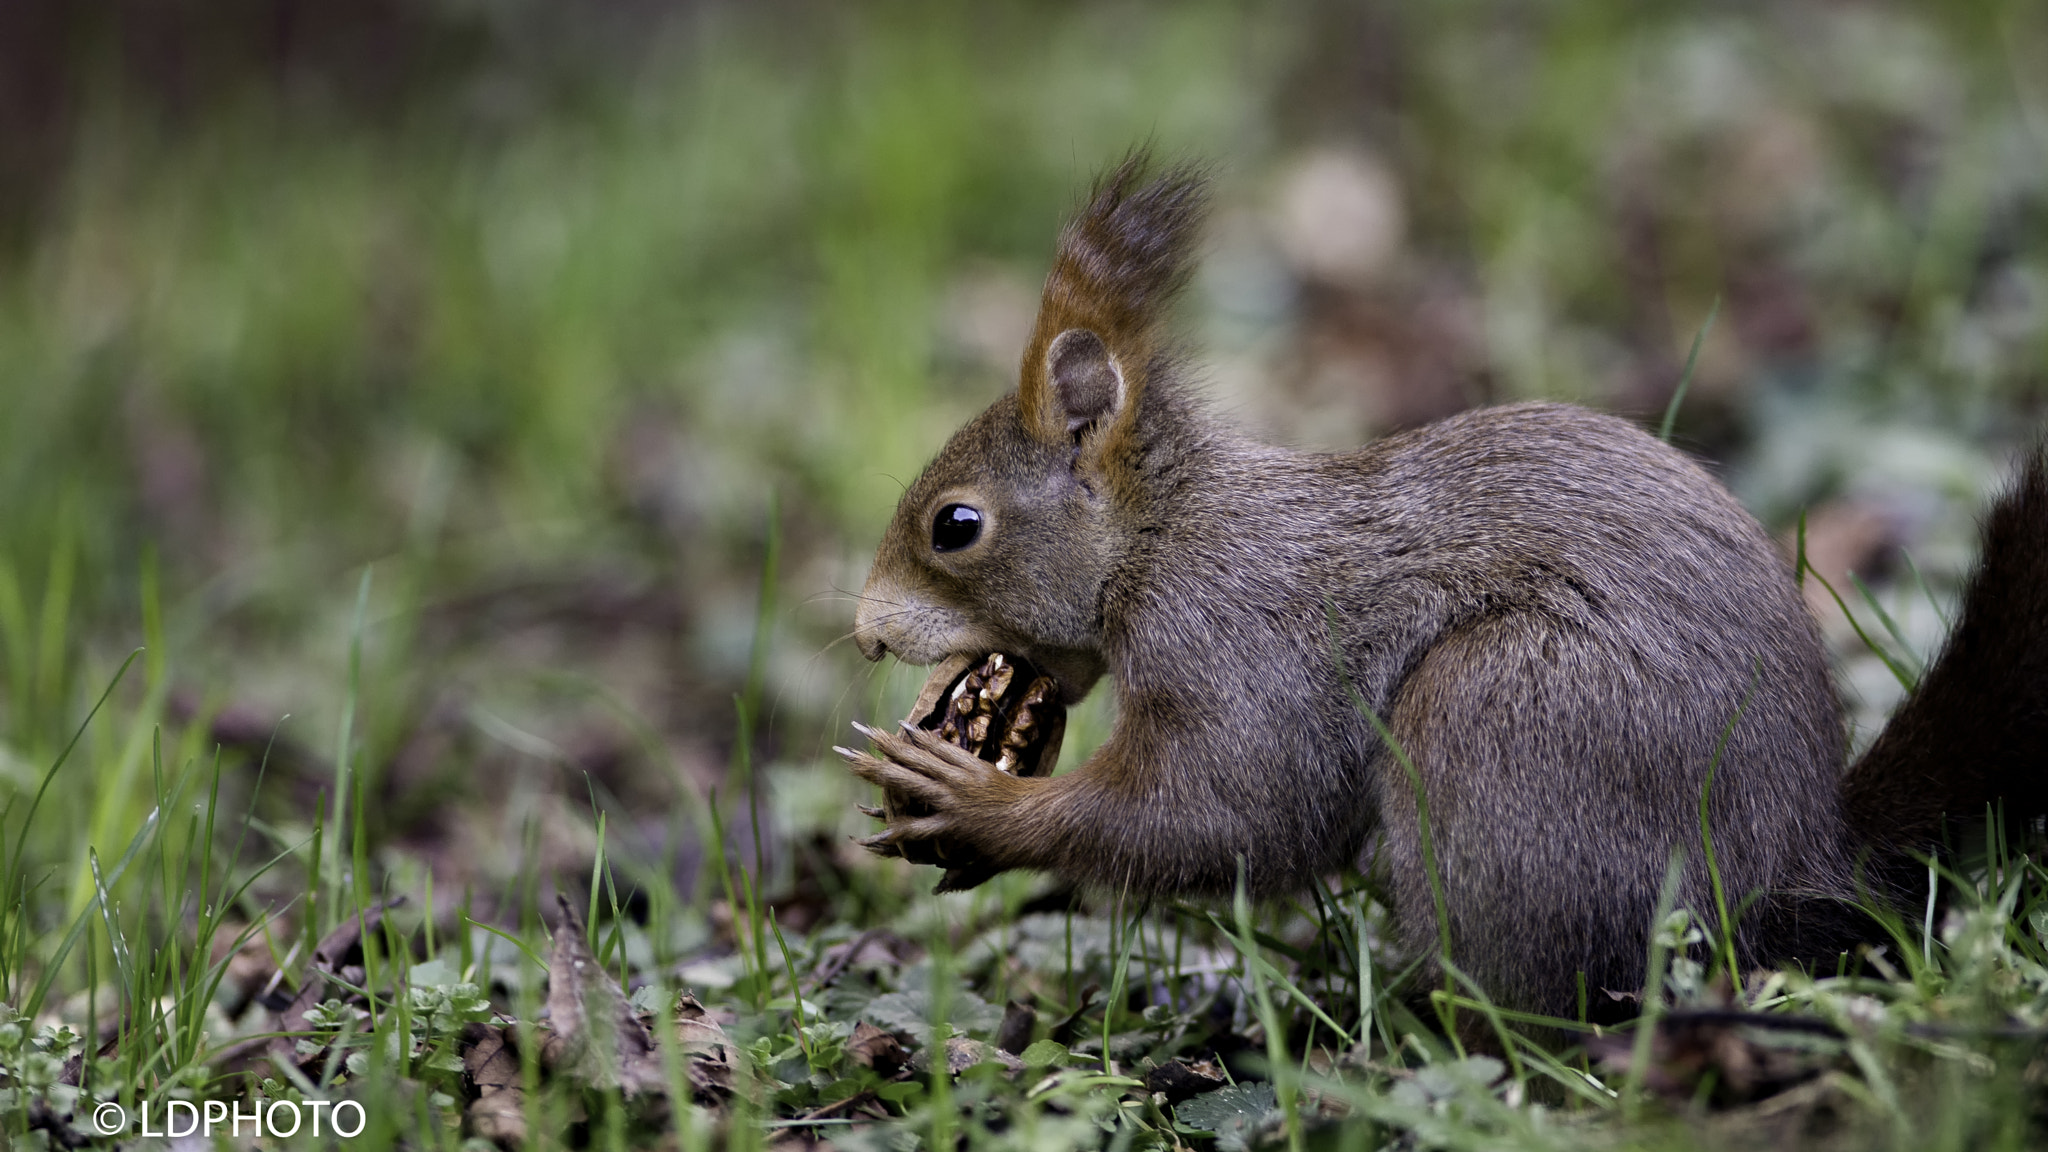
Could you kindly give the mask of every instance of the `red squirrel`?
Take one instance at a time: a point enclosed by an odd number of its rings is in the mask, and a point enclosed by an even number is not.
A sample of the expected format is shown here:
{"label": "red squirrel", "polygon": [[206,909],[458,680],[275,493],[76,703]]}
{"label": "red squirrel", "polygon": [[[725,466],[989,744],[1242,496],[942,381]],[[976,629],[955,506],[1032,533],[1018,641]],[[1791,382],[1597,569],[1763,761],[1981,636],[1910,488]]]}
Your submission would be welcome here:
{"label": "red squirrel", "polygon": [[1478,409],[1341,454],[1301,453],[1254,443],[1202,410],[1161,330],[1164,309],[1185,278],[1205,199],[1200,175],[1180,168],[1151,179],[1137,156],[1108,174],[1062,233],[1017,386],[958,431],[905,494],[882,540],[859,605],[855,638],[866,656],[926,665],[950,656],[1008,652],[1050,674],[1070,704],[1109,675],[1119,704],[1113,732],[1083,764],[1050,779],[1014,776],[918,730],[868,730],[873,752],[841,751],[859,776],[915,803],[876,838],[885,849],[939,842],[986,874],[1029,867],[1113,890],[1152,894],[1287,893],[1374,852],[1406,947],[1432,956],[1439,933],[1407,756],[1425,793],[1454,961],[1502,1005],[1571,1016],[1581,971],[1591,989],[1641,987],[1650,922],[1675,847],[1685,854],[1676,905],[1718,924],[1700,831],[1704,788],[1714,855],[1744,965],[1824,956],[1874,932],[1858,900],[1908,901],[1948,818],[1981,818],[1991,800],[2020,817],[2048,808],[2048,462],[2038,448],[1986,521],[1982,558],[1946,647],[1870,750],[1845,772],[1845,730],[1819,635],[1784,554],[1724,487],[1683,454],[1624,420],[1557,403]]}

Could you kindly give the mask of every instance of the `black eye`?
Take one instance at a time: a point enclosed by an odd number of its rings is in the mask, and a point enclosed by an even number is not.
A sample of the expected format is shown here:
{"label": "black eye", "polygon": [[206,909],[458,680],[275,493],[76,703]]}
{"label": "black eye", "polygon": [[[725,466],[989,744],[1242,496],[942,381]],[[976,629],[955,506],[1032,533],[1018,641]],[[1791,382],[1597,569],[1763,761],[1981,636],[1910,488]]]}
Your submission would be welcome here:
{"label": "black eye", "polygon": [[932,528],[932,542],[935,552],[949,552],[960,550],[974,543],[981,531],[982,517],[977,509],[958,503],[945,505],[935,516]]}

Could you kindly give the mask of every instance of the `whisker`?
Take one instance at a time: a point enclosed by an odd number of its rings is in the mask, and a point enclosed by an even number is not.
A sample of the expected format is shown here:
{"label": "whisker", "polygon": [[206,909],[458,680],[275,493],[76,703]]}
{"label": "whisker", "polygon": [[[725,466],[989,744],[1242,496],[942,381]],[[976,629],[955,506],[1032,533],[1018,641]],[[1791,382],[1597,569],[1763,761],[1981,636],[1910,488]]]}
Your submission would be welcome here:
{"label": "whisker", "polygon": [[834,585],[830,585],[827,590],[815,593],[803,600],[807,604],[830,599],[837,599],[860,602],[875,598],[869,597],[863,592],[859,592]]}
{"label": "whisker", "polygon": [[[910,614],[915,610],[910,608],[902,608],[895,611],[885,613],[875,618],[874,623],[885,623]],[[858,630],[845,634],[849,636],[854,635]]]}

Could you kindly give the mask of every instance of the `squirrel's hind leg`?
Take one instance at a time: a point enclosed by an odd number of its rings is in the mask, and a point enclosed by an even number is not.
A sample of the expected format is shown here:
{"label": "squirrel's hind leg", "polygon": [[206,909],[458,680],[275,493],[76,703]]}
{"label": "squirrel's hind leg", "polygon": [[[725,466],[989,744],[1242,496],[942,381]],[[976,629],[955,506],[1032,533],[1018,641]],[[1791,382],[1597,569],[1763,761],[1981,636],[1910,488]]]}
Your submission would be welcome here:
{"label": "squirrel's hind leg", "polygon": [[[1692,749],[1657,701],[1589,631],[1530,613],[1474,621],[1435,644],[1397,691],[1389,711],[1389,730],[1415,774],[1394,755],[1382,756],[1376,778],[1384,864],[1402,938],[1413,955],[1432,956],[1443,946],[1436,891],[1441,890],[1452,961],[1503,1007],[1574,1019],[1581,972],[1590,998],[1606,1002],[1603,990],[1632,993],[1641,987],[1650,920],[1674,844],[1696,844],[1699,782],[1679,766],[1697,758],[1702,773],[1712,748]],[[1695,869],[1688,870],[1678,904],[1702,907]],[[1416,801],[1419,782],[1425,802],[1432,852],[1421,850],[1425,807]]]}

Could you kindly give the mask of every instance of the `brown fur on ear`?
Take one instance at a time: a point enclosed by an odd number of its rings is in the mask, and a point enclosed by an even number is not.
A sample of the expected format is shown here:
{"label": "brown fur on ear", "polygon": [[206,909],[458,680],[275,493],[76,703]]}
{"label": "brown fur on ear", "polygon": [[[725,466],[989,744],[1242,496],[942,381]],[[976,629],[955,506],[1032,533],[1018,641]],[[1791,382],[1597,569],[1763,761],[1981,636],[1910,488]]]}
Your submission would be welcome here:
{"label": "brown fur on ear", "polygon": [[[1029,433],[1047,443],[1062,442],[1098,418],[1106,417],[1112,437],[1128,427],[1151,372],[1158,346],[1157,327],[1167,304],[1189,276],[1188,253],[1206,206],[1205,182],[1199,168],[1179,165],[1148,181],[1151,156],[1140,149],[1099,181],[1086,207],[1063,229],[1033,333],[1025,351],[1020,375],[1019,406]],[[1082,337],[1093,334],[1109,359],[1082,365],[1084,388],[1054,378],[1049,354],[1057,349],[1092,348]],[[1105,393],[1105,380],[1121,380],[1121,388]]]}

